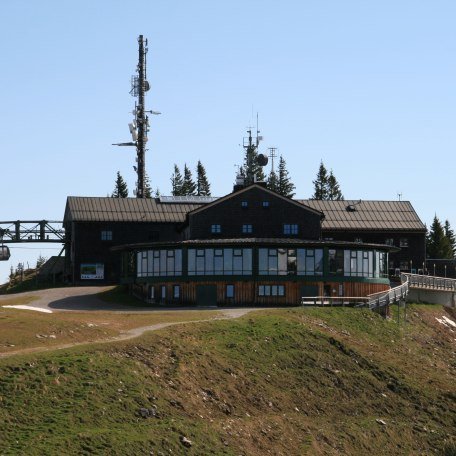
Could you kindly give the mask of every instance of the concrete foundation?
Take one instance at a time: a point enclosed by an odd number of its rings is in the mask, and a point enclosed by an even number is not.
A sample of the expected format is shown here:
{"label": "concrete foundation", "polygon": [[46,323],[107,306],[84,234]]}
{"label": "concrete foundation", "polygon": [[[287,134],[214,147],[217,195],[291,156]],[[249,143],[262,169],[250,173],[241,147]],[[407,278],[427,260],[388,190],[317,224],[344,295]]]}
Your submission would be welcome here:
{"label": "concrete foundation", "polygon": [[455,308],[456,306],[456,294],[454,291],[436,290],[429,290],[417,288],[410,288],[409,293],[407,297],[407,302],[423,303],[438,304]]}

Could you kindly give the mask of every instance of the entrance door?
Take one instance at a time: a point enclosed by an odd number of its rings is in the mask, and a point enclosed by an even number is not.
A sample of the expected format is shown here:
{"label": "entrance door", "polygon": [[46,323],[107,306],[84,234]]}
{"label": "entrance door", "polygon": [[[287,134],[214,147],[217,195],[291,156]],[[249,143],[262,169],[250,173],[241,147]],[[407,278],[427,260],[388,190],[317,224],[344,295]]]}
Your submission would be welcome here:
{"label": "entrance door", "polygon": [[196,290],[196,300],[198,306],[217,306],[217,289],[216,285],[197,285]]}
{"label": "entrance door", "polygon": [[319,295],[318,288],[318,286],[316,285],[305,285],[301,286],[301,297],[315,297]]}

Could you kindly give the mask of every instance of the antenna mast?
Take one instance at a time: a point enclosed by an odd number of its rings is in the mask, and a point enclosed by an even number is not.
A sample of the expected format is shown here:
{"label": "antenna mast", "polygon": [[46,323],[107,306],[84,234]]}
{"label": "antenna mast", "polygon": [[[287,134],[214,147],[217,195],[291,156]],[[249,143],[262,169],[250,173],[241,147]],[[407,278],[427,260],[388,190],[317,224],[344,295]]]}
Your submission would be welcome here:
{"label": "antenna mast", "polygon": [[245,184],[246,186],[252,184],[256,181],[257,176],[255,174],[254,168],[256,167],[258,158],[258,150],[260,142],[263,140],[263,137],[259,135],[260,132],[258,128],[258,112],[257,117],[256,137],[254,142],[252,135],[252,127],[248,128],[247,132],[249,136],[243,138],[243,146],[246,151],[246,168]]}
{"label": "antenna mast", "polygon": [[137,174],[137,178],[135,194],[137,198],[145,198],[145,179],[146,175],[145,168],[145,160],[146,146],[148,139],[147,134],[149,130],[149,120],[146,113],[157,115],[161,112],[151,111],[146,111],[145,106],[145,92],[149,91],[150,86],[147,80],[146,67],[146,57],[148,50],[147,46],[148,44],[147,39],[144,40],[143,35],[139,35],[138,39],[139,55],[137,70],[138,75],[133,75],[131,79],[131,87],[130,94],[138,99],[135,103],[135,108],[132,113],[135,116],[133,122],[128,125],[132,136],[132,142],[118,143],[112,145],[125,146],[132,146],[136,147],[137,155],[136,159],[137,165],[133,167]]}
{"label": "antenna mast", "polygon": [[274,172],[274,160],[277,156],[277,148],[275,147],[270,147],[269,149],[268,147],[269,153],[269,157],[271,160],[271,171]]}
{"label": "antenna mast", "polygon": [[137,152],[137,178],[136,198],[145,198],[145,157],[148,127],[149,126],[148,117],[145,113],[145,92],[149,90],[149,84],[146,78],[146,68],[147,38],[144,42],[143,35],[140,35],[138,39],[139,47],[139,58],[137,70],[138,76],[134,78],[134,83],[132,87],[132,95],[137,96],[138,101],[135,105],[135,111],[134,111],[137,128],[137,142],[136,146]]}

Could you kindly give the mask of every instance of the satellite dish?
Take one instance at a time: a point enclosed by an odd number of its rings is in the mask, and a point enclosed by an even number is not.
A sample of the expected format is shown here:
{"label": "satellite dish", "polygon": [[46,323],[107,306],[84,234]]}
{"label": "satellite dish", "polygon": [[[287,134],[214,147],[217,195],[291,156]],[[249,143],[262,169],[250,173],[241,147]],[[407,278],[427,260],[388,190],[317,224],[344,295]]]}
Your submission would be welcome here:
{"label": "satellite dish", "polygon": [[267,165],[268,163],[268,156],[264,154],[258,154],[257,159],[257,161],[258,165],[263,167]]}

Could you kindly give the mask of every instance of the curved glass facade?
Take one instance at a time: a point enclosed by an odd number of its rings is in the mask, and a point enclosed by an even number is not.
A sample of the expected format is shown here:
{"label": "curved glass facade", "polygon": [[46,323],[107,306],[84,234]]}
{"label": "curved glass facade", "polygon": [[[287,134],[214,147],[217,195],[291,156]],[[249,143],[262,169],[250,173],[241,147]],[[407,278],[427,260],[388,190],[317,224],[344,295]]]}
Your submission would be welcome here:
{"label": "curved glass facade", "polygon": [[323,249],[279,248],[258,248],[258,271],[259,275],[307,275],[311,276],[323,274]]}
{"label": "curved glass facade", "polygon": [[153,277],[204,276],[271,276],[275,277],[286,276],[324,278],[365,278],[370,279],[383,278],[387,277],[387,252],[373,249],[352,249],[327,247],[323,248],[267,247],[258,246],[251,248],[222,247],[200,248],[168,248],[140,250],[136,252],[136,277],[141,278]]}
{"label": "curved glass facade", "polygon": [[207,276],[214,275],[252,275],[252,248],[205,248],[203,249],[188,249],[188,276],[203,275]]}

